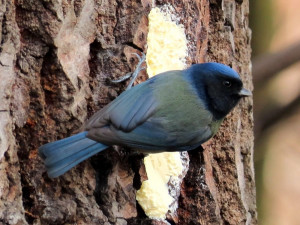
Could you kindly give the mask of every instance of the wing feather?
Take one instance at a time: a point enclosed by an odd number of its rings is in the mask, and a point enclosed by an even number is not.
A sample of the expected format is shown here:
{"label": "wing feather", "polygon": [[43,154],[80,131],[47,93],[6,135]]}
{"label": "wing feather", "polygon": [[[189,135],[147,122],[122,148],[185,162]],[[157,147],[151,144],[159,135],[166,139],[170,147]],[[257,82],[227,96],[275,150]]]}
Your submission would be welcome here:
{"label": "wing feather", "polygon": [[153,93],[152,85],[153,81],[151,78],[151,82],[149,80],[124,92],[116,99],[108,105],[101,110],[94,114],[92,118],[88,121],[85,127],[86,130],[90,130],[96,128],[100,128],[109,125],[113,125],[117,129],[119,129],[125,132],[129,132],[147,120],[152,114],[155,110],[157,105]]}

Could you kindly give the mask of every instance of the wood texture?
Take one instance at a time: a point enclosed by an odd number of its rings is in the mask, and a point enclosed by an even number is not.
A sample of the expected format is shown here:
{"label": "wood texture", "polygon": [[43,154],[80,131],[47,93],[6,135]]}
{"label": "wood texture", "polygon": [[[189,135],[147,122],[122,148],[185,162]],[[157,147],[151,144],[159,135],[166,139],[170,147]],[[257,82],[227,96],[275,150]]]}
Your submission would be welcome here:
{"label": "wood texture", "polygon": [[[108,103],[124,90],[125,84],[112,84],[109,79],[115,79],[133,70],[137,62],[132,53],[146,51],[147,23],[147,16],[152,6],[152,1],[128,1],[88,0],[74,1],[40,0],[36,1],[26,0],[3,0],[0,6],[0,74],[1,78],[0,87],[0,146],[0,224],[154,224],[166,224],[168,222],[149,220],[135,201],[135,193],[144,178],[142,155],[129,153],[128,149],[111,148],[104,154],[100,154],[81,164],[60,178],[51,180],[47,177],[43,163],[37,153],[37,148],[44,143],[65,137],[77,131],[88,117]],[[190,152],[190,169],[182,185],[177,217],[168,217],[170,224],[256,224],[255,191],[253,164],[253,132],[252,99],[244,99],[239,105],[226,119],[216,137],[204,145],[204,151],[198,150]],[[172,5],[185,27],[190,44],[188,63],[215,61],[230,65],[239,72],[247,88],[252,88],[250,65],[250,31],[248,27],[249,4],[247,0],[196,0],[176,1],[158,0],[153,3],[158,6],[168,3]],[[144,73],[137,82],[147,78]]]}

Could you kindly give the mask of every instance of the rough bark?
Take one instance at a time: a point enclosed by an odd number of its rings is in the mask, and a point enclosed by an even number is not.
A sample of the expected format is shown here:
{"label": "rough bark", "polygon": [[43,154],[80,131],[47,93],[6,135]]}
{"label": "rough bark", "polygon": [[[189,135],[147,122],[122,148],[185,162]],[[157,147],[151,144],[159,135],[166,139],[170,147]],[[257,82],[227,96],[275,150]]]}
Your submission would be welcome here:
{"label": "rough bark", "polygon": [[[65,137],[75,132],[91,114],[108,103],[124,90],[124,84],[112,84],[108,80],[117,78],[133,70],[137,61],[131,53],[145,51],[147,31],[147,15],[151,7],[152,1],[126,1],[87,0],[77,1],[37,0],[2,0],[0,7],[0,66],[1,86],[0,97],[1,104],[0,116],[0,224],[163,224],[167,222],[149,220],[135,201],[135,192],[140,187],[142,174],[142,156],[137,154],[128,154],[128,150],[115,147],[84,162],[60,178],[51,180],[47,176],[42,162],[37,153],[37,148],[44,143]],[[216,137],[204,145],[204,151],[198,150],[190,152],[190,169],[182,185],[177,219],[171,218],[169,222],[175,224],[256,224],[254,173],[252,160],[253,152],[253,136],[252,99],[246,99],[228,116]],[[211,61],[221,62],[230,65],[240,73],[246,87],[251,88],[252,84],[250,72],[250,32],[248,26],[248,0],[235,0],[189,0],[187,1],[155,1],[156,6],[169,3],[174,6],[176,12],[185,26],[190,45],[188,63]],[[145,79],[145,73],[139,80]]]}

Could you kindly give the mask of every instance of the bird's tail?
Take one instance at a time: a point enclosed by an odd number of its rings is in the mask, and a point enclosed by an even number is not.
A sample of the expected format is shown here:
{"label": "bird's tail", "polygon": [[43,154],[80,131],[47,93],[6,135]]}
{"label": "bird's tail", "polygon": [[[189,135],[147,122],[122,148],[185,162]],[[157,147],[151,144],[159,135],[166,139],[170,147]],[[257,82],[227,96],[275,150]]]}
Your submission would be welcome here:
{"label": "bird's tail", "polygon": [[45,161],[45,165],[47,169],[48,176],[52,178],[57,177],[63,174],[81,162],[95,154],[109,147],[98,142],[92,140],[86,137],[87,132],[82,132],[75,135],[64,139],[49,143],[44,145],[39,148],[39,152],[41,156]]}

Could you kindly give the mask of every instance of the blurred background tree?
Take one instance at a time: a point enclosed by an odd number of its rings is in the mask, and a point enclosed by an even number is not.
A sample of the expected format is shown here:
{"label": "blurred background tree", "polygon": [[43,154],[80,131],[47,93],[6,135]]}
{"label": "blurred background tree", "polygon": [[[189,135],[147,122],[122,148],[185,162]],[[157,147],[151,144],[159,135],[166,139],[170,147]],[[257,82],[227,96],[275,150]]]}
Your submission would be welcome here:
{"label": "blurred background tree", "polygon": [[263,1],[257,0],[252,0],[250,3],[250,25],[253,31],[252,38],[252,45],[253,53],[252,57],[253,65],[253,73],[255,88],[254,96],[255,116],[255,133],[256,139],[255,156],[257,187],[257,200],[258,206],[259,224],[264,225],[270,224],[275,225],[290,224],[288,225],[300,224],[299,212],[300,208],[300,116],[300,33],[299,25],[300,15],[298,11],[300,7],[300,1],[296,0],[267,0]]}

